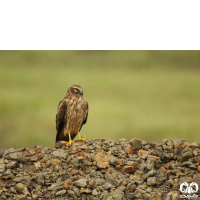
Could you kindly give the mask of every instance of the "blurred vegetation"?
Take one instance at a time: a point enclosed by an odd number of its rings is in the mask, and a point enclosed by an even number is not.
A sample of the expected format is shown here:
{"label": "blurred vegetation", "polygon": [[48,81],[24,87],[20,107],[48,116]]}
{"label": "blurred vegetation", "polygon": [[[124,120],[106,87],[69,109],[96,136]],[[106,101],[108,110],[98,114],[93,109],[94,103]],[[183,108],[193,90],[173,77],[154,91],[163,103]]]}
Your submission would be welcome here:
{"label": "blurred vegetation", "polygon": [[32,147],[33,145],[54,146],[56,134],[55,123],[55,118],[59,101],[64,97],[68,87],[74,84],[78,84],[82,86],[84,90],[84,96],[89,103],[89,114],[87,124],[82,127],[81,135],[87,139],[98,138],[109,138],[114,139],[125,138],[129,139],[134,137],[150,141],[158,141],[165,138],[171,139],[180,138],[185,138],[190,141],[195,142],[200,142],[200,51],[0,51],[0,149],[5,148],[11,148]]}

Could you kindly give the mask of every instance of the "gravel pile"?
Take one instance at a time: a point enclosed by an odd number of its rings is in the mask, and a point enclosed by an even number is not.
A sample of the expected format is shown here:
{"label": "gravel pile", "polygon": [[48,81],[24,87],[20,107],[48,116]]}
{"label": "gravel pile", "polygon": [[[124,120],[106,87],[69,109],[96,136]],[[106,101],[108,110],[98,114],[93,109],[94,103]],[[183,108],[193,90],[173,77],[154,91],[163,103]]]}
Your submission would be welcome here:
{"label": "gravel pile", "polygon": [[[149,143],[145,141],[133,138],[132,140],[120,139],[121,140],[99,139],[89,140],[85,142],[76,142],[70,146],[62,142],[57,143],[54,147],[49,147],[35,146],[29,149],[14,149],[0,150],[0,199],[74,199],[87,200],[85,199],[120,200],[139,199],[158,200],[162,199],[169,200],[174,200],[181,199],[180,195],[184,195],[180,190],[180,184],[186,181],[189,185],[193,182],[197,183],[200,188],[200,144],[196,143],[190,143],[183,139],[179,140],[168,140],[166,139],[156,143]],[[200,196],[199,191],[195,194]]]}

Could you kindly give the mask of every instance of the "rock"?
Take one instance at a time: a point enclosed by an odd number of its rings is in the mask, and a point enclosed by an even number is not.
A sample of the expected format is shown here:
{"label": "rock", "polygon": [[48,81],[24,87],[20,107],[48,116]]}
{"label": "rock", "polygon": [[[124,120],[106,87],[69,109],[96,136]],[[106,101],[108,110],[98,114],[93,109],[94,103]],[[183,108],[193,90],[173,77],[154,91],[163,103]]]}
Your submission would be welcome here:
{"label": "rock", "polygon": [[92,164],[93,163],[87,160],[84,160],[83,163],[83,165],[87,166],[91,166]]}
{"label": "rock", "polygon": [[106,189],[115,188],[115,186],[113,186],[113,185],[109,183],[106,183],[102,186]]}
{"label": "rock", "polygon": [[125,190],[125,185],[123,184],[121,184],[118,186],[118,190],[119,189],[123,191]]}
{"label": "rock", "polygon": [[86,179],[80,179],[76,181],[73,183],[77,186],[82,187],[86,187],[88,184],[88,180]]}
{"label": "rock", "polygon": [[98,199],[105,200],[125,199],[129,200],[134,199],[147,199],[154,200],[167,199],[165,200],[179,199],[182,193],[180,191],[180,184],[184,182],[190,184],[194,182],[200,185],[200,145],[197,143],[191,143],[183,139],[175,140],[170,140],[166,139],[159,142],[150,143],[137,139],[128,140],[124,139],[118,141],[105,139],[96,139],[83,142],[77,142],[69,146],[64,142],[58,143],[53,147],[49,147],[35,146],[29,149],[28,148],[0,150],[0,199],[72,199],[79,200],[89,199],[94,200]]}
{"label": "rock", "polygon": [[0,180],[0,188],[3,188],[5,185],[5,181],[1,179]]}
{"label": "rock", "polygon": [[57,196],[64,195],[66,192],[66,190],[61,190],[57,192],[56,195]]}
{"label": "rock", "polygon": [[21,183],[17,183],[15,186],[16,191],[20,192],[18,193],[28,194],[28,192],[27,187],[26,187]]}
{"label": "rock", "polygon": [[49,188],[48,186],[48,190],[56,190],[64,188],[63,187],[64,182],[60,182],[58,183],[53,183]]}
{"label": "rock", "polygon": [[134,148],[130,145],[129,145],[126,150],[126,153],[129,154],[133,154]]}
{"label": "rock", "polygon": [[100,168],[107,168],[109,165],[109,160],[110,160],[107,155],[102,152],[98,152],[93,158],[97,163],[97,166]]}
{"label": "rock", "polygon": [[152,170],[154,167],[154,160],[153,156],[149,155],[147,158],[147,163],[146,161],[147,169]]}
{"label": "rock", "polygon": [[51,159],[50,162],[52,165],[61,165],[63,163],[58,159]]}
{"label": "rock", "polygon": [[109,156],[110,160],[109,159],[109,164],[114,165],[118,165],[118,159],[114,156]]}
{"label": "rock", "polygon": [[156,170],[152,170],[142,175],[143,180],[146,180],[148,177],[153,176],[158,172]]}
{"label": "rock", "polygon": [[98,195],[98,193],[96,189],[95,188],[92,192],[93,195],[96,196]]}
{"label": "rock", "polygon": [[57,149],[59,150],[53,151],[53,155],[57,157],[62,157],[60,158],[66,159],[68,154],[66,153],[67,152],[61,149]]}
{"label": "rock", "polygon": [[157,180],[156,177],[150,177],[148,178],[147,179],[147,185],[156,185],[157,184]]}
{"label": "rock", "polygon": [[187,160],[192,157],[193,157],[192,149],[188,148],[190,147],[185,147],[182,151],[180,157],[179,158],[180,162],[183,162]]}
{"label": "rock", "polygon": [[40,168],[40,162],[35,162],[34,164],[36,169]]}
{"label": "rock", "polygon": [[20,194],[21,195],[17,195],[17,200],[27,200],[27,199],[26,195]]}
{"label": "rock", "polygon": [[178,192],[173,192],[171,196],[172,198],[172,200],[179,200],[180,198],[180,193]]}
{"label": "rock", "polygon": [[138,152],[138,157],[139,155],[142,159],[146,159],[148,155],[148,151],[146,151],[142,149],[141,148]]}
{"label": "rock", "polygon": [[[6,163],[6,168],[9,169],[16,168],[18,166],[18,162],[16,161],[13,161],[9,162],[7,165]],[[0,168],[1,168],[1,167],[0,166]]]}
{"label": "rock", "polygon": [[88,189],[81,188],[80,191],[80,193],[88,193],[86,194],[93,192],[91,190],[87,188]]}
{"label": "rock", "polygon": [[142,140],[141,140],[134,138],[130,140],[130,143],[131,145],[136,151],[141,149],[142,147]]}
{"label": "rock", "polygon": [[129,200],[134,199],[135,195],[132,193],[126,193],[125,195],[125,199],[126,198]]}
{"label": "rock", "polygon": [[0,173],[3,173],[5,171],[6,167],[7,166],[3,163],[3,159],[0,159]]}
{"label": "rock", "polygon": [[134,170],[133,166],[124,166],[122,170],[123,173],[126,173],[124,172],[129,173],[133,173],[134,171]]}
{"label": "rock", "polygon": [[6,187],[8,188],[15,185],[17,183],[12,180],[8,180],[6,183]]}
{"label": "rock", "polygon": [[65,180],[64,183],[64,189],[67,190],[69,188],[67,180]]}
{"label": "rock", "polygon": [[117,189],[111,192],[111,194],[113,199],[116,200],[121,200],[124,196],[124,192],[120,191],[122,190]]}
{"label": "rock", "polygon": [[13,181],[18,182],[25,183],[29,183],[31,181],[31,177],[29,176],[19,176],[21,177],[17,177],[13,179]]}
{"label": "rock", "polygon": [[35,179],[36,179],[37,183],[41,185],[44,185],[45,181],[45,179],[43,175],[42,174],[38,174]]}
{"label": "rock", "polygon": [[120,182],[119,180],[118,180],[110,174],[106,173],[105,178],[105,180],[112,184],[112,185],[119,186]]}
{"label": "rock", "polygon": [[13,152],[15,153],[10,153],[7,157],[8,160],[15,160],[21,162],[25,162],[25,158],[23,154],[24,153],[18,152]]}

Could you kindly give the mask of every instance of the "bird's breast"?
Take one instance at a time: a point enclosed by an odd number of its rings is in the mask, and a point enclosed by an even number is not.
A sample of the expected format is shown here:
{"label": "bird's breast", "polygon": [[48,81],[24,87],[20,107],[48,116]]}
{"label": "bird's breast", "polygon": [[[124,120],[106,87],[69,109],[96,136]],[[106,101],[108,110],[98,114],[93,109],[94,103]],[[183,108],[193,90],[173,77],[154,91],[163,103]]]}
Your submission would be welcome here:
{"label": "bird's breast", "polygon": [[70,100],[69,101],[67,109],[67,119],[66,128],[71,132],[78,132],[82,124],[84,117],[83,101],[82,98],[77,99],[73,98]]}

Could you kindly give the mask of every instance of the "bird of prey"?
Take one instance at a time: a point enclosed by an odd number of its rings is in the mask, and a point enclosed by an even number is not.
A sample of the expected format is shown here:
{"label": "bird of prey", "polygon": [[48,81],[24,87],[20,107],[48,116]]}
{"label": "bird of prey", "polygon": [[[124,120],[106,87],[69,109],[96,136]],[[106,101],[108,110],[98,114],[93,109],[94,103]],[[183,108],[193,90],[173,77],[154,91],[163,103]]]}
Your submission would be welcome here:
{"label": "bird of prey", "polygon": [[78,85],[71,85],[73,86],[69,87],[65,97],[60,101],[58,106],[56,118],[56,127],[57,133],[56,138],[56,142],[63,140],[68,144],[74,143],[74,141],[72,141],[78,133],[79,139],[79,140],[86,141],[86,139],[81,138],[80,133],[79,133],[83,125],[87,122],[88,110],[88,104],[84,97],[83,96],[83,89]]}

